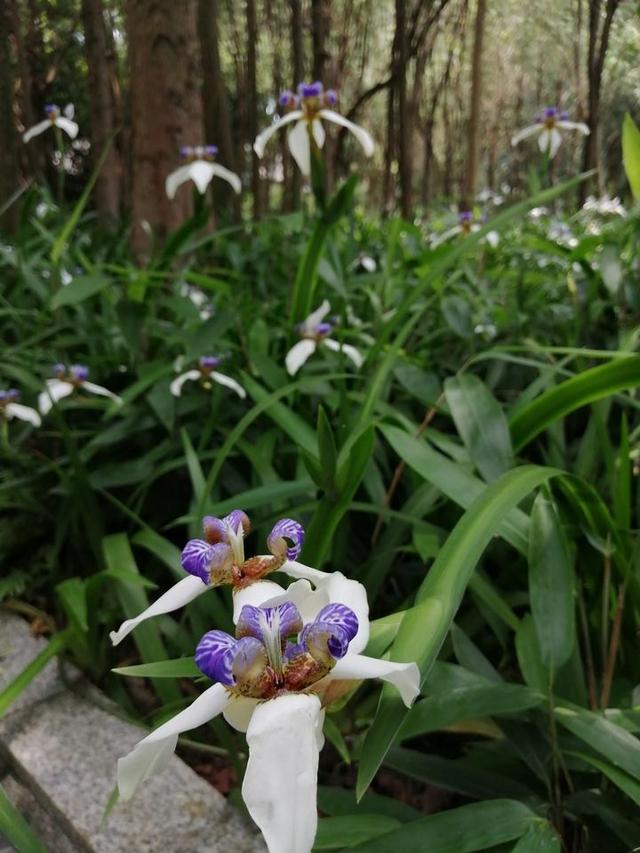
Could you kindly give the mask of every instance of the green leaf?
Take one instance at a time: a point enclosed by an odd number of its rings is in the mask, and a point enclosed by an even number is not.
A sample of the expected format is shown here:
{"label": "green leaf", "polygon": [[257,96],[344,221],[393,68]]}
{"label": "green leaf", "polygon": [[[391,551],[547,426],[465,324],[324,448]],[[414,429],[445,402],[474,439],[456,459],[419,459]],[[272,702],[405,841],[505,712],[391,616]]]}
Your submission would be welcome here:
{"label": "green leaf", "polygon": [[[524,466],[508,472],[489,485],[460,519],[444,545],[416,596],[416,604],[406,612],[391,651],[392,659],[400,661],[417,661],[424,681],[427,677],[450,627],[472,574],[485,549],[497,532],[506,513],[515,507],[528,493],[559,472],[555,469],[536,466]],[[364,793],[394,740],[407,713],[398,695],[384,687],[376,717],[363,745],[357,788],[358,796]]]}
{"label": "green leaf", "polygon": [[200,462],[188,434],[186,428],[181,428],[181,435],[182,443],[195,501],[199,504],[204,500],[206,484],[204,474],[201,467]]}
{"label": "green leaf", "polygon": [[353,789],[339,787],[318,785],[318,807],[321,812],[329,816],[351,815],[355,813],[362,814],[370,814],[374,813],[388,816],[403,822],[414,820],[421,817],[421,812],[404,802],[395,798],[378,794],[373,792],[367,792],[358,805]]}
{"label": "green leaf", "polygon": [[631,188],[632,194],[635,200],[640,200],[640,131],[629,114],[625,113],[622,130],[622,148],[624,169]]}
{"label": "green leaf", "polygon": [[607,761],[631,775],[635,780],[640,780],[640,741],[630,733],[598,713],[576,708],[564,707],[555,707],[554,712],[558,722],[587,744],[593,749],[605,757]]}
{"label": "green leaf", "polygon": [[28,666],[11,681],[0,693],[0,718],[4,715],[13,702],[19,697],[52,658],[64,649],[72,634],[68,629],[53,636],[42,651],[30,662]]}
{"label": "green leaf", "polygon": [[554,828],[546,821],[540,819],[528,829],[528,830],[521,838],[513,849],[512,853],[561,853],[562,843],[560,838]]}
{"label": "green leaf", "polygon": [[328,488],[332,488],[335,481],[338,455],[332,429],[323,406],[318,406],[317,425],[317,435],[319,454],[320,469]]}
{"label": "green leaf", "polygon": [[555,503],[542,492],[536,497],[531,515],[529,554],[529,593],[532,613],[542,659],[547,669],[555,673],[570,658],[575,642],[575,627],[574,578],[572,560]]}
{"label": "green leaf", "polygon": [[350,849],[364,853],[396,853],[400,850],[411,851],[427,851],[431,853],[468,853],[475,851],[485,851],[498,845],[513,841],[524,835],[539,818],[524,804],[512,799],[494,799],[447,810],[406,824],[381,837],[364,842]]}
{"label": "green leaf", "polygon": [[109,279],[100,275],[81,275],[73,278],[71,282],[56,292],[51,300],[51,309],[55,310],[61,307],[71,305],[75,305],[100,292],[111,283]]}
{"label": "green leaf", "polygon": [[508,425],[503,410],[481,380],[472,374],[464,373],[449,378],[444,383],[446,399],[458,432],[462,438],[472,460],[485,480],[490,481],[495,479],[513,466],[514,462]]}
{"label": "green leaf", "polygon": [[0,787],[0,834],[5,836],[6,840],[20,853],[46,853],[46,849],[36,836],[25,819],[9,799],[1,784]]}
{"label": "green leaf", "polygon": [[640,384],[640,355],[630,355],[617,358],[608,363],[586,370],[548,390],[526,405],[519,408],[509,421],[514,448],[517,452],[528,444],[541,432],[552,423],[581,407],[625,389],[631,389]]}
{"label": "green leaf", "polygon": [[83,632],[88,632],[87,609],[87,604],[85,592],[85,586],[82,579],[78,577],[74,577],[66,580],[56,586],[56,592],[59,598],[68,620],[73,626]]}
{"label": "green leaf", "polygon": [[535,624],[531,615],[527,614],[520,622],[520,625],[516,633],[516,650],[519,666],[526,683],[535,690],[547,696],[550,685],[550,675],[542,660]]}
{"label": "green leaf", "polygon": [[351,764],[351,757],[348,746],[339,728],[333,719],[329,716],[325,716],[323,731],[326,738],[334,747],[344,762],[349,765]]}
{"label": "green leaf", "polygon": [[608,777],[611,781],[634,801],[640,807],[640,784],[636,780],[626,773],[613,765],[595,756],[584,753],[578,753],[567,751],[565,754],[579,759],[590,765]]}
{"label": "green leaf", "polygon": [[289,407],[278,401],[276,394],[270,394],[258,383],[246,374],[243,374],[243,383],[249,394],[257,404],[265,404],[264,409],[267,415],[300,447],[312,455],[317,457],[318,453],[316,437],[311,427],[297,414]]}
{"label": "green leaf", "polygon": [[400,732],[400,739],[406,739],[445,728],[462,721],[493,715],[499,716],[521,712],[538,706],[544,702],[544,696],[522,685],[485,682],[471,686],[452,690],[443,695],[434,695],[417,702],[409,712]]}
{"label": "green leaf", "polygon": [[340,850],[346,848],[351,848],[362,843],[366,843],[402,825],[400,821],[389,816],[372,813],[322,818],[318,824],[318,829],[313,848],[314,851],[327,850]]}
{"label": "green leaf", "polygon": [[185,657],[176,659],[159,661],[150,663],[114,668],[112,671],[120,675],[136,677],[161,678],[182,678],[199,677],[203,675],[196,665],[193,657]]}

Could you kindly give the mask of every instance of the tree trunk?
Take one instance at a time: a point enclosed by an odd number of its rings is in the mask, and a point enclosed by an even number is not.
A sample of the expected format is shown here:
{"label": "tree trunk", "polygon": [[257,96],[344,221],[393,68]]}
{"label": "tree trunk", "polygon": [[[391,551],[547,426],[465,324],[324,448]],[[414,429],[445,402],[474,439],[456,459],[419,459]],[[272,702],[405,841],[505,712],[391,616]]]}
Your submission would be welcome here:
{"label": "tree trunk", "polygon": [[[252,146],[258,131],[258,121],[257,116],[258,106],[257,83],[257,24],[255,0],[246,0],[247,52],[247,85],[248,103],[247,126],[247,143]],[[262,214],[262,191],[259,172],[260,161],[251,147],[253,210],[254,218],[259,219]]]}
{"label": "tree trunk", "polygon": [[486,13],[486,0],[477,0],[472,61],[472,71],[470,105],[468,129],[468,155],[462,202],[462,209],[466,210],[470,209],[477,190],[479,160],[480,156],[481,128],[482,70],[483,43]]}
{"label": "tree trunk", "polygon": [[[302,6],[301,0],[290,0],[290,15],[292,58],[292,68],[293,78],[290,85],[294,88],[303,81],[304,73],[303,44],[303,29]],[[295,210],[300,206],[301,178],[299,170],[292,160],[287,147],[285,151],[285,173],[291,169],[290,191],[288,193],[287,209]]]}
{"label": "tree trunk", "polygon": [[330,0],[311,0],[311,22],[313,53],[313,78],[318,81],[325,82],[326,66],[329,59],[327,40],[328,40],[330,9]]}
{"label": "tree trunk", "polygon": [[394,67],[397,92],[397,146],[400,186],[401,215],[408,221],[412,215],[411,168],[409,146],[409,120],[407,110],[407,47],[406,4],[405,0],[395,0],[396,29]]}
{"label": "tree trunk", "polygon": [[182,144],[199,144],[202,137],[202,105],[198,85],[200,64],[197,49],[195,0],[128,0],[130,91],[132,126],[132,250],[141,261],[148,256],[150,247],[147,233],[149,225],[157,237],[162,239],[192,211],[192,189],[190,185],[182,187],[172,202],[166,197],[165,176],[179,165],[178,154]]}
{"label": "tree trunk", "polygon": [[118,218],[120,210],[121,186],[121,164],[116,141],[113,137],[116,126],[116,115],[114,95],[111,84],[108,47],[102,0],[82,0],[82,12],[85,40],[85,49],[87,61],[91,131],[91,141],[94,164],[98,160],[107,145],[112,143],[95,186],[95,201],[99,220],[104,227],[112,227]]}
{"label": "tree trunk", "polygon": [[[13,105],[14,84],[13,79],[13,63],[11,54],[9,12],[7,5],[3,2],[0,6],[0,150],[3,154],[0,158],[0,206],[2,208],[19,187],[19,169],[17,141]],[[16,228],[18,208],[14,202],[0,219],[0,229],[10,232]]]}
{"label": "tree trunk", "polygon": [[[236,156],[233,137],[230,111],[222,68],[219,46],[219,0],[198,0],[198,27],[202,59],[203,79],[203,96],[205,143],[218,145],[218,158],[221,164],[233,171],[238,171],[240,158]],[[238,219],[240,211],[239,201],[231,188],[223,182],[217,182],[215,188],[216,207],[231,209],[234,218]]]}

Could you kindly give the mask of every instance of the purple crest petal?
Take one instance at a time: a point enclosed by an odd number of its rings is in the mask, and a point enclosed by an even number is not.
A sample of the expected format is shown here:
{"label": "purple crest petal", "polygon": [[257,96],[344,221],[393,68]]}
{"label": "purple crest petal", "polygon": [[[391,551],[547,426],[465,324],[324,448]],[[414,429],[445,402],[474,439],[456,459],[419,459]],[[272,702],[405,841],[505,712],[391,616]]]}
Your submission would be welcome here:
{"label": "purple crest petal", "polygon": [[215,544],[219,542],[228,542],[228,530],[223,520],[212,516],[205,516],[202,522],[205,538],[209,544]]}
{"label": "purple crest petal", "polygon": [[356,636],[359,625],[358,619],[354,611],[346,605],[338,603],[330,603],[321,609],[318,613],[314,621],[319,622],[326,623],[338,626],[344,631],[349,642]]}
{"label": "purple crest petal", "polygon": [[52,372],[54,376],[60,377],[64,376],[66,372],[66,365],[63,363],[55,363],[52,367]]}
{"label": "purple crest petal", "polygon": [[285,90],[280,93],[278,100],[279,106],[289,106],[293,101],[294,97],[294,93],[289,90]]}
{"label": "purple crest petal", "polygon": [[44,108],[44,112],[48,115],[52,114],[53,113],[59,112],[59,108],[56,104],[50,103],[46,104]]}
{"label": "purple crest petal", "polygon": [[12,401],[17,401],[20,397],[20,392],[16,388],[11,388],[6,391],[5,399]]}
{"label": "purple crest petal", "polygon": [[237,640],[229,654],[232,677],[236,683],[257,679],[263,672],[268,663],[267,653],[262,643],[257,639],[251,636],[247,636]]}
{"label": "purple crest petal", "polygon": [[294,634],[299,634],[303,627],[302,618],[296,606],[291,602],[286,601],[274,607],[257,607],[250,605],[243,606],[236,625],[236,634],[238,638],[250,636],[262,641],[266,641],[265,633],[269,632],[270,637],[274,632],[283,640]]}
{"label": "purple crest petal", "polygon": [[222,567],[230,559],[231,549],[226,543],[210,544],[204,540],[195,539],[189,541],[182,551],[181,560],[182,568],[188,573],[200,578],[205,584],[209,584],[212,570]]}
{"label": "purple crest petal", "polygon": [[304,83],[299,84],[298,88],[298,92],[301,97],[306,98],[318,97],[323,92],[323,86],[320,81],[316,81],[310,84]]}
{"label": "purple crest petal", "polygon": [[218,153],[218,146],[210,144],[204,146],[205,154],[211,157],[215,157]]}
{"label": "purple crest petal", "polygon": [[331,322],[321,322],[315,326],[314,332],[317,336],[321,337],[325,337],[330,334],[333,328],[334,324]]}
{"label": "purple crest petal", "polygon": [[8,392],[4,390],[0,390],[0,402],[3,402],[7,400],[7,398]]}
{"label": "purple crest petal", "polygon": [[75,364],[71,365],[69,371],[71,378],[79,382],[87,381],[89,374],[89,368],[85,365]]}
{"label": "purple crest petal", "polygon": [[212,630],[205,634],[199,642],[195,652],[195,662],[199,669],[206,675],[212,679],[226,685],[234,685],[234,680],[231,668],[234,649],[237,643],[235,639],[225,632],[218,630]]}
{"label": "purple crest petal", "polygon": [[546,107],[543,114],[545,118],[554,118],[558,115],[558,111],[556,107]]}
{"label": "purple crest petal", "polygon": [[325,91],[324,99],[326,104],[331,107],[335,106],[337,104],[338,98],[336,91],[332,89]]}
{"label": "purple crest petal", "polygon": [[[292,519],[285,518],[278,520],[267,537],[267,544],[270,552],[275,556],[282,557],[286,550],[286,555],[289,560],[296,560],[302,549],[305,536],[305,531],[301,524]],[[291,546],[287,545],[290,541]]]}
{"label": "purple crest petal", "polygon": [[316,621],[306,625],[300,636],[300,644],[305,646],[313,658],[322,660],[328,654],[335,659],[343,657],[347,652],[350,641],[345,630],[338,625],[327,622]]}
{"label": "purple crest petal", "polygon": [[180,156],[184,158],[189,157],[193,153],[193,149],[191,146],[183,145],[184,146],[180,146],[179,152]]}
{"label": "purple crest petal", "polygon": [[564,111],[559,114],[559,118],[561,121],[565,121],[569,120],[569,113],[566,111]]}
{"label": "purple crest petal", "polygon": [[467,223],[471,222],[473,218],[473,213],[470,211],[461,211],[459,214],[459,220],[460,224]]}
{"label": "purple crest petal", "polygon": [[202,356],[199,360],[199,365],[201,369],[207,370],[211,370],[216,368],[220,363],[220,358],[215,356]]}
{"label": "purple crest petal", "polygon": [[239,532],[237,528],[242,527],[242,533],[245,537],[250,531],[250,527],[251,527],[249,518],[244,511],[236,509],[231,511],[222,521],[235,533]]}

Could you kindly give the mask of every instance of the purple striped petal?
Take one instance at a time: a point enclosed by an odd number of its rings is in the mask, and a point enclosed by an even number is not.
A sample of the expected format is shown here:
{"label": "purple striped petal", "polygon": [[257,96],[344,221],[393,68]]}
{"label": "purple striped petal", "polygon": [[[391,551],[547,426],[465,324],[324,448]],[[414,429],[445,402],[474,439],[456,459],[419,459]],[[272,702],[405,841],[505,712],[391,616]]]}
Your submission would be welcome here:
{"label": "purple striped petal", "polygon": [[338,603],[330,603],[321,609],[316,616],[315,622],[327,623],[338,626],[343,630],[349,642],[357,635],[359,624],[358,619],[354,611],[346,605]]}
{"label": "purple striped petal", "polygon": [[231,667],[234,659],[234,652],[237,642],[231,635],[219,630],[212,630],[205,634],[198,644],[195,654],[195,662],[199,669],[210,678],[223,684],[231,686],[235,683]]}
{"label": "purple striped petal", "polygon": [[226,567],[231,558],[231,548],[225,543],[210,544],[202,540],[195,539],[189,541],[182,551],[181,560],[182,568],[189,573],[200,578],[206,584],[210,583],[212,571]]}
{"label": "purple striped petal", "polygon": [[202,521],[205,538],[208,543],[213,545],[219,542],[228,542],[228,530],[223,520],[212,516],[205,516]]}
{"label": "purple striped petal", "polygon": [[222,521],[235,533],[239,532],[238,529],[241,525],[242,527],[243,536],[247,536],[250,531],[250,520],[244,511],[236,509],[227,515]]}
{"label": "purple striped petal", "polygon": [[236,636],[239,638],[247,636],[253,637],[263,642],[268,642],[267,632],[270,637],[274,635],[279,636],[283,644],[288,636],[299,634],[303,627],[302,618],[296,606],[291,602],[287,601],[273,607],[257,607],[250,605],[245,605],[240,612],[236,627]]}
{"label": "purple striped petal", "polygon": [[256,638],[247,636],[238,640],[230,653],[231,670],[235,683],[242,686],[249,686],[258,682],[264,674],[268,663],[267,653],[262,643]]}
{"label": "purple striped petal", "polygon": [[274,556],[281,557],[285,556],[290,560],[296,560],[301,551],[305,536],[305,531],[301,524],[294,520],[285,518],[277,521],[267,538],[267,543],[269,550]]}
{"label": "purple striped petal", "polygon": [[345,630],[338,625],[327,622],[316,621],[306,625],[300,636],[300,644],[304,646],[314,659],[322,663],[329,663],[331,658],[336,659],[342,658],[347,652],[349,644],[349,638]]}

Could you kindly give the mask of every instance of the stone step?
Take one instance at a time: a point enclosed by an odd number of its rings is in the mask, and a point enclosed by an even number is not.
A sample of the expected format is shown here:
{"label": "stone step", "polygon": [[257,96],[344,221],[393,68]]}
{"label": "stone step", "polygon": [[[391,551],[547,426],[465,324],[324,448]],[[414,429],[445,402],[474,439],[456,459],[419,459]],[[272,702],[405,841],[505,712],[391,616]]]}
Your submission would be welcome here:
{"label": "stone step", "polygon": [[[146,782],[131,802],[118,802],[104,824],[103,813],[115,785],[116,761],[144,735],[143,730],[111,714],[74,689],[68,689],[59,677],[56,662],[51,662],[0,723],[0,750],[4,763],[2,783],[8,795],[40,837],[49,853],[191,853],[255,853],[266,850],[263,843],[225,799],[176,756],[165,772]],[[0,690],[43,648],[46,641],[32,637],[27,623],[15,617],[0,616]]]}

